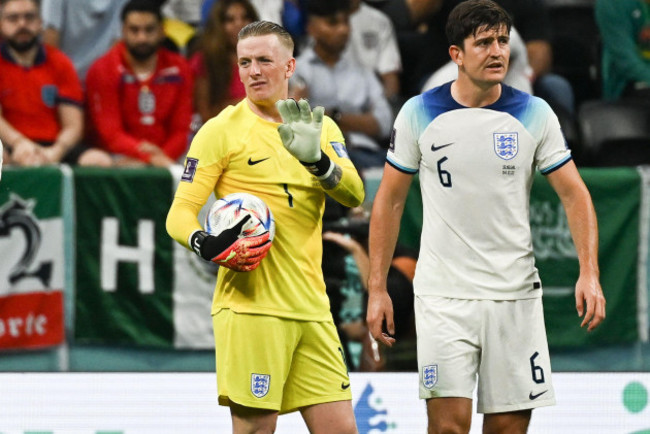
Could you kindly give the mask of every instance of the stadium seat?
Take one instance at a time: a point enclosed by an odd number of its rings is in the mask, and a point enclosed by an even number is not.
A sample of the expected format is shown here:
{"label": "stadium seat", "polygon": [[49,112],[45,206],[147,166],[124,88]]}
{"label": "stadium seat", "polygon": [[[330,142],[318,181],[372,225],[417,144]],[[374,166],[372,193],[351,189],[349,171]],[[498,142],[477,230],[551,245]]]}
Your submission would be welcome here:
{"label": "stadium seat", "polygon": [[573,88],[576,100],[576,105],[579,106],[582,102],[600,97],[600,56],[601,44],[598,27],[595,21],[594,10],[595,0],[546,0],[550,16],[552,36],[551,43],[553,50],[553,71],[569,80]]}
{"label": "stadium seat", "polygon": [[581,142],[576,117],[560,106],[552,108],[554,111],[558,118],[563,134],[572,153],[573,158],[576,165],[581,166],[583,161],[583,157],[584,151]]}
{"label": "stadium seat", "polygon": [[650,103],[636,100],[622,100],[611,102],[600,100],[585,101],[580,107],[578,114],[578,121],[583,149],[584,164],[598,167],[629,166],[650,164]]}

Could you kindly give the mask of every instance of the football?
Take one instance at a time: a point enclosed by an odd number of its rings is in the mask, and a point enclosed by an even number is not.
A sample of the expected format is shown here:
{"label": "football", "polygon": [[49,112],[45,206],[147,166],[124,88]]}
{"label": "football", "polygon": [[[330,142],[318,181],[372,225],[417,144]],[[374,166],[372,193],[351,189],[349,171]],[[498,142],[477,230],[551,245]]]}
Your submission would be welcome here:
{"label": "football", "polygon": [[275,233],[275,224],[272,213],[264,201],[254,195],[247,193],[233,193],[217,200],[210,208],[206,216],[205,229],[210,235],[217,235],[247,214],[252,217],[243,225],[240,237],[258,236],[268,231],[270,233],[269,240],[272,241]]}

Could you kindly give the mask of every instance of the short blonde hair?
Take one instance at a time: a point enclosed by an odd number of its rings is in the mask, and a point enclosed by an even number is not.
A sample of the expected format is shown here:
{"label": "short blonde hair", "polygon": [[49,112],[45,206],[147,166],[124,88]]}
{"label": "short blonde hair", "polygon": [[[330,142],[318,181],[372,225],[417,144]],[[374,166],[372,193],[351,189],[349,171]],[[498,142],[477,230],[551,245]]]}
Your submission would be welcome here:
{"label": "short blonde hair", "polygon": [[281,44],[293,54],[295,44],[292,37],[284,27],[276,23],[262,20],[263,21],[257,21],[250,23],[241,29],[238,35],[238,40],[240,41],[249,37],[259,36],[263,36],[272,34],[276,35]]}

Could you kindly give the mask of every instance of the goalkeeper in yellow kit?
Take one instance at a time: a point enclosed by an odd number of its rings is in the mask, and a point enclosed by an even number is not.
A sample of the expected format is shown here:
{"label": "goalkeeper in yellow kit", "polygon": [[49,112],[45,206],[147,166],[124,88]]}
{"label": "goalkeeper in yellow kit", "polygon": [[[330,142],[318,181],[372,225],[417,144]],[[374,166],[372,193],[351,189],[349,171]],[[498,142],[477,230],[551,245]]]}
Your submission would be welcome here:
{"label": "goalkeeper in yellow kit", "polygon": [[[331,119],[323,116],[322,106],[311,110],[307,102],[287,99],[289,78],[294,74],[293,41],[284,28],[271,22],[259,21],[245,26],[239,34],[237,52],[240,78],[246,89],[247,97],[237,105],[228,107],[199,130],[187,155],[184,172],[167,219],[167,230],[172,237],[204,258],[220,264],[212,310],[216,349],[217,378],[219,403],[230,407],[234,432],[274,432],[279,414],[299,410],[311,433],[356,433],[349,380],[341,346],[331,315],[321,268],[322,250],[322,219],[326,194],[346,206],[358,206],[364,199],[363,183],[347,155],[341,131]],[[213,191],[218,198],[236,192],[247,192],[264,199],[275,217],[276,232],[272,247],[267,236],[237,239],[243,220],[216,237],[204,233],[196,217]]]}

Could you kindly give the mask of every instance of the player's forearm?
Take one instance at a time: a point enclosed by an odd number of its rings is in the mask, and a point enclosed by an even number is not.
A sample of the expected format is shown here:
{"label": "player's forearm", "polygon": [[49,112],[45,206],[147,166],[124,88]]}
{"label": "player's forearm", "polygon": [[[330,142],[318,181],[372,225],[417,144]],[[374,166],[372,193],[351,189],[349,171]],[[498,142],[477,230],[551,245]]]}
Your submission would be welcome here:
{"label": "player's forearm", "polygon": [[188,240],[190,234],[197,230],[202,230],[197,218],[200,208],[188,201],[179,198],[175,198],[168,213],[166,221],[166,230],[171,237],[182,245],[189,249]]}
{"label": "player's forearm", "polygon": [[361,178],[355,170],[350,168],[344,168],[335,163],[331,174],[325,179],[319,181],[328,195],[343,205],[349,207],[355,207],[360,205],[363,201],[365,197],[365,192]]}
{"label": "player's forearm", "polygon": [[598,255],[598,231],[596,215],[590,195],[585,186],[572,193],[570,197],[565,198],[563,202],[570,230],[578,256],[580,269],[580,273],[592,273],[599,276]]}
{"label": "player's forearm", "polygon": [[390,197],[386,197],[383,193],[379,192],[374,202],[370,223],[369,242],[369,267],[368,290],[369,292],[386,290],[386,283],[388,272],[395,247],[397,243],[398,231],[404,204],[393,202]]}

